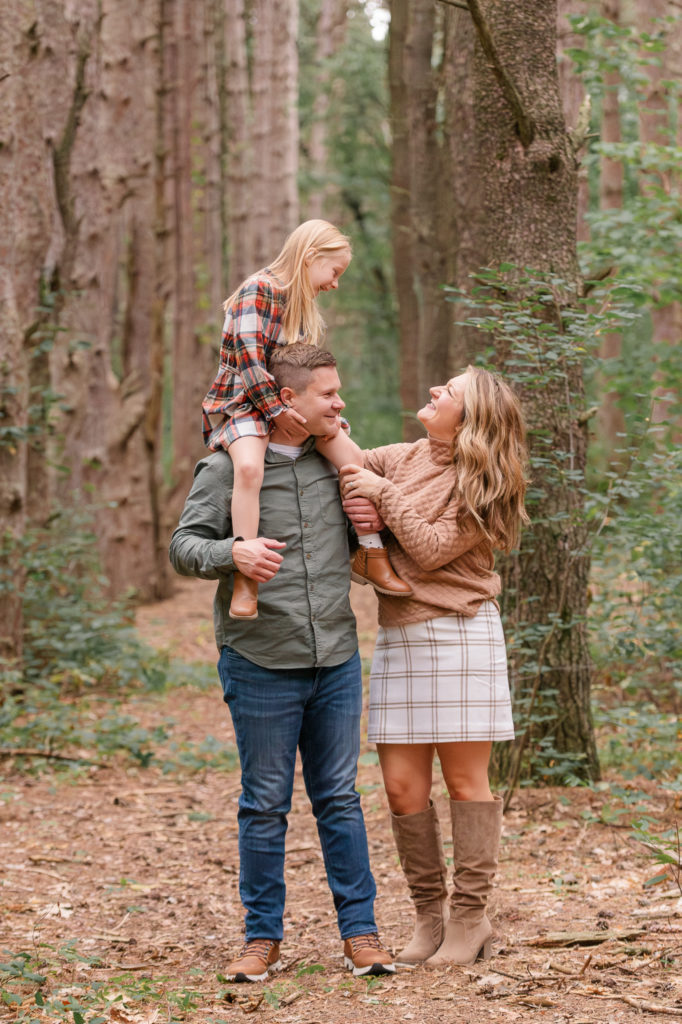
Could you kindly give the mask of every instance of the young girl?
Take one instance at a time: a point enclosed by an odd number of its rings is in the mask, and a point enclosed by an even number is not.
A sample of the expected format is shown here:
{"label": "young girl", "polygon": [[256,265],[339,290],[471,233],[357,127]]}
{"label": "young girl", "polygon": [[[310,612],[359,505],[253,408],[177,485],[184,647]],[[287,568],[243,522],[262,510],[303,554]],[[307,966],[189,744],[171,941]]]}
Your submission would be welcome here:
{"label": "young girl", "polygon": [[[315,298],[322,291],[335,290],[352,257],[349,239],[327,221],[315,219],[301,224],[287,239],[280,254],[271,264],[246,279],[224,304],[225,316],[218,374],[202,405],[204,441],[211,450],[227,449],[234,464],[234,484],[231,512],[234,536],[250,539],[257,537],[259,518],[259,497],[264,471],[264,458],[273,419],[286,435],[291,433],[292,445],[298,445],[303,417],[281,401],[274,379],[267,369],[267,359],[276,347],[299,341],[317,345],[325,329]],[[371,580],[397,596],[412,593],[393,573],[383,547],[374,551],[378,537],[361,538],[362,545],[373,548]],[[230,615],[234,618],[251,619],[257,618],[257,583],[235,571]],[[358,447],[341,431],[333,440],[317,440],[318,450],[338,468],[357,457]],[[221,420],[214,427],[209,418],[218,414]]]}

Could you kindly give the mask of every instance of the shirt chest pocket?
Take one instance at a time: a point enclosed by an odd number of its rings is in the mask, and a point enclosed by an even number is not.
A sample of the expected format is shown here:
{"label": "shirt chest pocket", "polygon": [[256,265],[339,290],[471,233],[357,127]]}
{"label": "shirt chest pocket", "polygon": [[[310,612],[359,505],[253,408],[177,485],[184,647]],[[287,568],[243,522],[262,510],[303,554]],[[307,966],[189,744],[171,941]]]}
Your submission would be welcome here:
{"label": "shirt chest pocket", "polygon": [[345,525],[345,516],[341,504],[338,483],[336,479],[327,478],[322,480],[317,481],[317,486],[321,517],[324,522],[330,525]]}

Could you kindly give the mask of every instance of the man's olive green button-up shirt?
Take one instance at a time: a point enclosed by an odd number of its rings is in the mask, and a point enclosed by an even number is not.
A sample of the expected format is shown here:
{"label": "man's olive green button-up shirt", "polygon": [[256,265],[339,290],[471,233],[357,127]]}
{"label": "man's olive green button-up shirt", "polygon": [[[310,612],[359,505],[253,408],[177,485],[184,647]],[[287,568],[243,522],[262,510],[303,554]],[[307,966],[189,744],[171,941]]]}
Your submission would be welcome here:
{"label": "man's olive green button-up shirt", "polygon": [[218,649],[226,644],[260,667],[278,669],[341,665],[357,651],[356,622],[349,603],[350,573],[347,522],[342,509],[335,469],[314,449],[314,440],[309,438],[296,460],[267,449],[263,485],[261,490],[259,536],[285,541],[282,566],[272,580],[259,585],[258,619],[241,621],[229,618],[233,574],[231,508],[233,481],[232,461],[226,451],[218,451],[197,463],[192,487],[170,546],[170,559],[178,574],[219,580],[214,603],[214,625]]}

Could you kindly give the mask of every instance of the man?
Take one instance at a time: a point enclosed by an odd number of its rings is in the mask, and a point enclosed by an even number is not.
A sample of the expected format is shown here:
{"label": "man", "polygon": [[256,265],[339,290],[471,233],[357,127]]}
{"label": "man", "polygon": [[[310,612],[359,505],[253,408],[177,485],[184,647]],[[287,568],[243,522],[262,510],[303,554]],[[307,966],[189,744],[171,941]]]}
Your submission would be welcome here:
{"label": "man", "polygon": [[[346,524],[334,469],[315,449],[315,436],[332,435],[340,428],[339,412],[344,408],[334,356],[315,347],[298,343],[276,351],[270,365],[283,401],[306,418],[299,448],[275,426],[271,434],[260,501],[260,538],[246,541],[232,536],[230,517],[233,473],[230,455],[221,450],[198,462],[194,483],[170,546],[171,563],[180,574],[219,580],[214,606],[214,622],[220,657],[218,669],[235,730],[242,771],[242,791],[239,801],[240,896],[246,911],[246,941],[237,958],[227,967],[226,976],[233,981],[261,981],[280,966],[279,947],[283,932],[285,835],[292,794],[296,751],[300,749],[305,785],[315,815],[329,884],[335,904],[346,966],[356,975],[393,973],[395,967],[379,940],[373,912],[376,889],[369,865],[366,835],[359,797],[355,790],[362,696],[355,620],[349,604],[349,556]],[[259,615],[256,621],[230,619],[231,575],[236,570],[259,582]]]}

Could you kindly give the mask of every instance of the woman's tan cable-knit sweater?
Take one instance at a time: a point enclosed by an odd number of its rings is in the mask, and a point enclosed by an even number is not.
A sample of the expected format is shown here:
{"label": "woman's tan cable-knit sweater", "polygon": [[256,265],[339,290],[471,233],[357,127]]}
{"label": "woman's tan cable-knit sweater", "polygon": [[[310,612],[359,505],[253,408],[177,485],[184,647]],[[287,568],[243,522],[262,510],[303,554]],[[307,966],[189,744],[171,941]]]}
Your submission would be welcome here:
{"label": "woman's tan cable-knit sweater", "polygon": [[396,444],[364,452],[364,466],[383,478],[379,496],[373,501],[393,535],[387,545],[392,565],[399,576],[413,588],[413,597],[397,598],[379,594],[379,624],[385,627],[409,624],[455,613],[470,617],[474,616],[483,600],[494,598],[500,591],[500,577],[495,573],[492,546],[479,528],[472,525],[462,530],[457,522],[458,502],[455,490],[455,474],[449,443],[427,438],[414,443]]}

